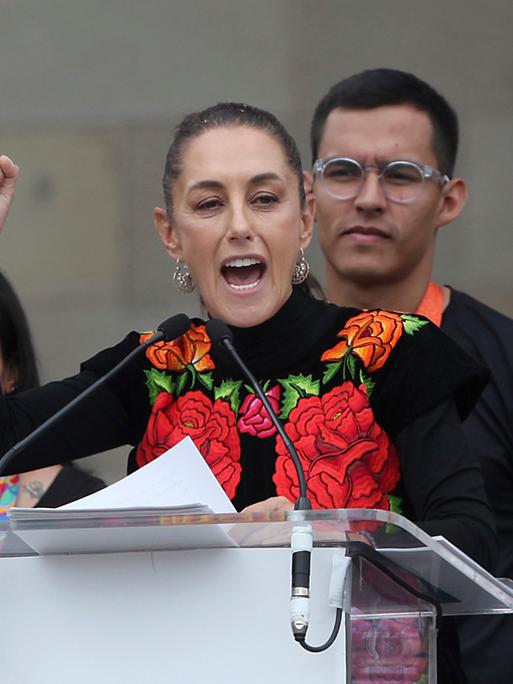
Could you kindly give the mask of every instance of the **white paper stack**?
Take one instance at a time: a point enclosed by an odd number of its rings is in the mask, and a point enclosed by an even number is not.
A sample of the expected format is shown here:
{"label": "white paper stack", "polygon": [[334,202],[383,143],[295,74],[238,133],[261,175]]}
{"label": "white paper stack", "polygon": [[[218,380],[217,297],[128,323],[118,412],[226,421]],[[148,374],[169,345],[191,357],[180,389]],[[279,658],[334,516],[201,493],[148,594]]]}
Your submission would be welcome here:
{"label": "white paper stack", "polygon": [[213,513],[236,513],[234,507],[191,439],[187,437],[161,456],[125,478],[100,491],[57,509],[41,508],[14,508],[9,511],[11,528],[24,541],[40,554],[111,552],[176,548],[221,547],[235,545],[221,525],[202,523],[197,518],[188,525],[173,525],[173,517],[205,515]]}

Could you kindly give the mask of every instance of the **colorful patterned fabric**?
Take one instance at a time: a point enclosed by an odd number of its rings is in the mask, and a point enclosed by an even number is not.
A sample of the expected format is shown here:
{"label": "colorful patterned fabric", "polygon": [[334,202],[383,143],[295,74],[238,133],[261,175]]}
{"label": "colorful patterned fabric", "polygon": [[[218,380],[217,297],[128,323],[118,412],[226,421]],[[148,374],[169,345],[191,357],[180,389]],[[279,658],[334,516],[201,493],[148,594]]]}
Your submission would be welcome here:
{"label": "colorful patterned fabric", "polygon": [[[252,328],[231,327],[234,346],[261,384],[297,451],[306,472],[311,500],[315,507],[380,507],[414,516],[409,491],[416,487],[409,480],[408,493],[402,485],[400,459],[406,452],[397,450],[393,444],[406,428],[448,401],[453,402],[462,417],[469,411],[483,385],[483,372],[455,345],[424,318],[412,314],[339,308],[313,299],[297,290],[272,318]],[[84,408],[84,420],[73,423],[73,457],[104,450],[126,441],[134,446],[127,465],[130,472],[161,455],[186,436],[191,437],[237,509],[279,494],[295,500],[299,485],[290,459],[265,409],[240,370],[222,349],[211,344],[204,320],[194,319],[190,331],[175,341],[157,343],[109,384],[101,400],[108,408],[91,417],[97,407]],[[77,388],[106,373],[149,335],[132,332],[117,345],[101,352],[82,364],[82,373],[70,382]],[[60,450],[59,440],[50,435],[40,447],[46,453]],[[437,463],[434,469],[437,481],[447,471]],[[409,465],[422,455],[409,455]],[[93,420],[98,429],[86,429]],[[51,397],[60,395],[59,385]]]}
{"label": "colorful patterned fabric", "polygon": [[7,519],[7,510],[15,505],[19,490],[19,475],[12,475],[14,476],[0,477],[0,519]]}
{"label": "colorful patterned fabric", "polygon": [[[391,509],[392,495],[400,479],[399,459],[390,438],[376,420],[371,403],[376,373],[383,369],[402,336],[413,336],[429,322],[413,315],[369,310],[349,318],[342,329],[334,330],[333,344],[320,353],[310,373],[292,373],[282,377],[261,377],[261,383],[267,396],[283,422],[285,431],[294,444],[304,469],[308,485],[308,493],[314,508],[342,508],[347,507]],[[140,467],[162,454],[185,437],[190,436],[230,498],[234,498],[241,480],[241,437],[267,443],[262,450],[274,464],[272,476],[276,494],[295,500],[299,494],[297,475],[288,451],[270,419],[261,401],[244,381],[234,376],[218,378],[211,354],[211,344],[203,324],[193,324],[191,330],[179,339],[168,343],[160,342],[148,348],[146,355],[152,366],[146,373],[151,413],[144,437],[136,450],[136,463]],[[151,334],[142,334],[139,342],[144,342]]]}

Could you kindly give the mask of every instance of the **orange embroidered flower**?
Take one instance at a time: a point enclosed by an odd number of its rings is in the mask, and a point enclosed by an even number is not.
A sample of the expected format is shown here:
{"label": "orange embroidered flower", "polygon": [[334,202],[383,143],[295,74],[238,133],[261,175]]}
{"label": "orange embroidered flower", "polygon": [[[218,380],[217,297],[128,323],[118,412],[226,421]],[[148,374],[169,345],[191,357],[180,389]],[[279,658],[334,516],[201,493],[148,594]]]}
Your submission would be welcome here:
{"label": "orange embroidered flower", "polygon": [[340,361],[349,353],[353,353],[359,356],[368,371],[372,372],[381,368],[384,364],[401,336],[403,332],[403,321],[400,315],[385,311],[369,311],[360,314],[348,320],[344,329],[337,334],[343,340],[329,350],[325,351],[321,358],[322,361]]}
{"label": "orange embroidered flower", "polygon": [[[198,373],[214,369],[214,364],[209,355],[211,344],[204,325],[199,325],[192,324],[188,332],[175,340],[168,342],[162,341],[150,346],[146,351],[146,356],[155,367],[161,370],[182,371],[189,365],[193,366]],[[140,342],[143,343],[150,338],[153,333],[145,333],[140,336]]]}

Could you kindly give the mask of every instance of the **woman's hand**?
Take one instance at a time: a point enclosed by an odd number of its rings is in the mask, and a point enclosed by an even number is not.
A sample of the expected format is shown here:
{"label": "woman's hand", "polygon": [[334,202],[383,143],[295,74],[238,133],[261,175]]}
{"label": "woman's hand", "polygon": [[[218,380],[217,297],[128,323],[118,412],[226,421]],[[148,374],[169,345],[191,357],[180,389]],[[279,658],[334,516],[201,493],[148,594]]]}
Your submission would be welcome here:
{"label": "woman's hand", "polygon": [[[283,521],[270,523],[266,516],[273,513],[293,510],[293,503],[283,496],[275,496],[248,506],[242,510],[241,514],[247,513],[255,516],[252,521],[260,524],[243,524],[235,525],[230,531],[230,535],[239,546],[248,547],[279,546],[287,546],[290,542],[290,523]],[[248,516],[250,521],[252,516]]]}
{"label": "woman's hand", "polygon": [[285,497],[281,496],[275,496],[248,506],[241,511],[241,513],[268,513],[289,510],[293,510],[294,504]]}
{"label": "woman's hand", "polygon": [[16,182],[19,171],[19,167],[13,163],[11,159],[5,155],[0,155],[0,233],[4,225],[15,191]]}

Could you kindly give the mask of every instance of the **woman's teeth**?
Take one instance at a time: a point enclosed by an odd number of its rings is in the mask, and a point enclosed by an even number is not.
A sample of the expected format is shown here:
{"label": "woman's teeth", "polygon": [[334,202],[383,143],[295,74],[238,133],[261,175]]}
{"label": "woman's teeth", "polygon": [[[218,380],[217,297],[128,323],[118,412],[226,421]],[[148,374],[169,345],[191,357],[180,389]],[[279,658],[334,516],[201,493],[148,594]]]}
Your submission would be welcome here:
{"label": "woman's teeth", "polygon": [[239,291],[244,290],[249,290],[255,288],[259,283],[265,269],[265,265],[259,259],[252,257],[239,257],[229,260],[222,268],[222,274],[229,286],[234,289]]}
{"label": "woman's teeth", "polygon": [[225,267],[233,267],[237,268],[255,265],[259,265],[262,263],[258,259],[254,258],[247,257],[245,258],[235,258],[225,264]]}
{"label": "woman's teeth", "polygon": [[236,290],[248,290],[252,289],[256,287],[260,281],[260,279],[258,279],[258,280],[250,284],[244,285],[238,285],[231,283],[229,283],[230,287],[231,287]]}

